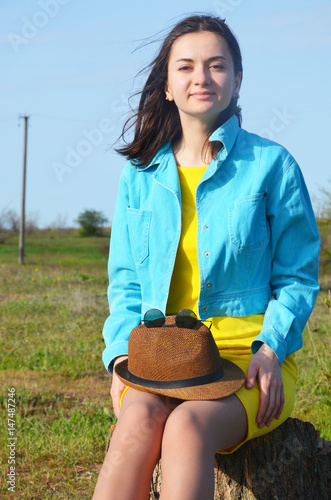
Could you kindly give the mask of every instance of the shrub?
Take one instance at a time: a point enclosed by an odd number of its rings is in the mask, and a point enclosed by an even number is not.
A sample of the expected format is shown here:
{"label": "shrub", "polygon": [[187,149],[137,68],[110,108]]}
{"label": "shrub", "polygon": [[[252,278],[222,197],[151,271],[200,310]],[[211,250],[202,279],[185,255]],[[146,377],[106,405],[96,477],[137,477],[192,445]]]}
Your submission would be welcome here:
{"label": "shrub", "polygon": [[107,222],[107,218],[103,214],[102,212],[94,210],[85,210],[78,216],[77,221],[81,227],[80,234],[82,236],[92,236],[96,235],[101,234],[101,227]]}

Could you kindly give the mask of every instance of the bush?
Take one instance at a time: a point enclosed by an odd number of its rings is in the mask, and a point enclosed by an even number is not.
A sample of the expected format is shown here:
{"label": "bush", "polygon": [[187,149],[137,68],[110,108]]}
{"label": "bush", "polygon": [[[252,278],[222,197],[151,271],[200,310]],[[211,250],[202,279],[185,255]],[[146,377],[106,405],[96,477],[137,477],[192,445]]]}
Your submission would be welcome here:
{"label": "bush", "polygon": [[1,210],[0,215],[0,244],[2,244],[15,233],[19,232],[19,224],[20,222],[19,217],[15,211],[10,209],[5,208]]}
{"label": "bush", "polygon": [[78,216],[77,221],[81,227],[80,234],[82,236],[93,236],[101,234],[101,227],[109,220],[102,214],[104,213],[94,210],[85,210]]}

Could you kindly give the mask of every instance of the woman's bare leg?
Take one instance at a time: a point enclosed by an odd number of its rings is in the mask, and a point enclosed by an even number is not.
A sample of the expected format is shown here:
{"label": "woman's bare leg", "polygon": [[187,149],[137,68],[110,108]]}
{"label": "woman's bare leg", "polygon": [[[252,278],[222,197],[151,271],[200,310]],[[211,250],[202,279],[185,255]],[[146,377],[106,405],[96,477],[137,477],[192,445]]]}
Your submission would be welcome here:
{"label": "woman's bare leg", "polygon": [[162,457],[162,485],[161,500],[214,500],[214,460],[215,454],[218,450],[230,448],[246,438],[247,432],[247,418],[245,410],[239,399],[234,395],[214,401],[185,401],[176,408],[168,418],[163,433],[161,459]]}
{"label": "woman's bare leg", "polygon": [[115,430],[111,439],[109,449],[101,470],[94,493],[93,500],[147,500],[153,471],[160,455],[162,435],[166,419],[173,408],[170,400],[130,388],[125,395]]}

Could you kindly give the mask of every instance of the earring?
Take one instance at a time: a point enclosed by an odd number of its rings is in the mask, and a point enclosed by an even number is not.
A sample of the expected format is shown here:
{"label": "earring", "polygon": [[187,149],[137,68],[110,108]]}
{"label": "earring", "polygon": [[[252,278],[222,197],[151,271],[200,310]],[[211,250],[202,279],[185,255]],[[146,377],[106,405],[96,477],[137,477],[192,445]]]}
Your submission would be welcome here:
{"label": "earring", "polygon": [[169,101],[169,99],[167,95],[166,94],[165,99]]}
{"label": "earring", "polygon": [[240,95],[238,92],[234,97],[235,99],[239,99]]}

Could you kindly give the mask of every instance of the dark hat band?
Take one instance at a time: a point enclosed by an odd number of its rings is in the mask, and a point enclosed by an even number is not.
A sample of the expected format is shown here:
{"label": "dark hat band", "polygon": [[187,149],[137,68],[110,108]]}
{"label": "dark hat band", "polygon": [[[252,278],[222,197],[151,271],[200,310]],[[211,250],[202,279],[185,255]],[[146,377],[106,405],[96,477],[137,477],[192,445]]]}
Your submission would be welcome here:
{"label": "dark hat band", "polygon": [[217,370],[209,374],[191,378],[175,380],[163,380],[161,381],[142,378],[131,373],[129,369],[127,371],[127,375],[126,380],[130,382],[144,387],[148,387],[154,389],[173,389],[182,388],[201,385],[208,384],[216,381],[223,377],[224,374],[222,366]]}

